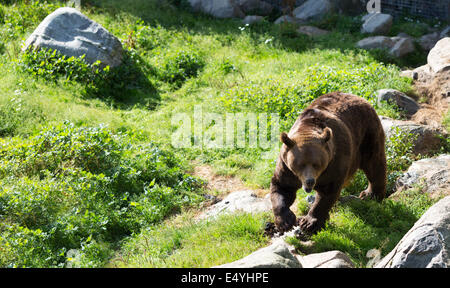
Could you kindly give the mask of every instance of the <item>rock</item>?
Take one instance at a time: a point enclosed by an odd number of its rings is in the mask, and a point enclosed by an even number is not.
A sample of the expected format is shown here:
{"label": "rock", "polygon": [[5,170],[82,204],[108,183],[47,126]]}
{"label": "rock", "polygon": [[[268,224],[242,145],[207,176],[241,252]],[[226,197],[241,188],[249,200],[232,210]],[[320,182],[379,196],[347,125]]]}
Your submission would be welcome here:
{"label": "rock", "polygon": [[243,19],[243,23],[246,24],[250,25],[256,23],[262,22],[264,19],[264,17],[262,16],[252,15],[248,15]]}
{"label": "rock", "polygon": [[435,45],[439,40],[441,38],[438,32],[434,32],[434,33],[427,34],[420,37],[418,40],[419,45],[426,51],[430,51]]}
{"label": "rock", "polygon": [[342,252],[334,250],[336,251],[331,251],[320,253],[311,254],[304,256],[298,256],[300,262],[303,268],[353,268],[354,264],[347,255]]}
{"label": "rock", "polygon": [[269,15],[273,10],[273,6],[270,4],[266,2],[259,0],[236,0],[236,3],[245,14],[254,13],[265,16]]}
{"label": "rock", "polygon": [[414,122],[410,121],[395,120],[384,116],[380,116],[381,123],[387,139],[392,136],[396,129],[397,126],[399,130],[405,133],[416,135],[416,139],[413,144],[413,154],[426,154],[433,151],[440,149],[442,142],[441,135],[445,134],[441,129],[427,125],[418,124]]}
{"label": "rock", "polygon": [[300,26],[297,30],[298,33],[307,35],[311,37],[313,37],[325,35],[330,33],[329,31],[325,30],[312,26]]}
{"label": "rock", "polygon": [[305,21],[308,20],[317,20],[322,18],[328,13],[334,12],[335,8],[331,0],[308,0],[303,4],[295,9],[294,8],[293,15],[297,18]]}
{"label": "rock", "polygon": [[408,96],[402,92],[398,91],[394,89],[382,89],[377,91],[377,98],[378,102],[382,101],[393,102],[400,108],[404,110],[407,114],[412,115],[417,112],[420,108],[419,104],[413,99]]}
{"label": "rock", "polygon": [[64,7],[56,10],[45,18],[28,38],[25,43],[23,50],[29,49],[31,46],[35,49],[44,48],[48,48],[56,50],[69,57],[80,57],[85,54],[85,60],[91,64],[99,60],[102,66],[116,67],[122,63],[123,49],[120,41],[99,24],[93,21],[74,8]]}
{"label": "rock", "polygon": [[450,66],[450,37],[446,37],[438,41],[434,47],[433,47],[429,53],[427,58],[427,62],[430,66],[433,72],[437,73],[444,70],[448,69]]}
{"label": "rock", "polygon": [[188,0],[193,10],[198,12],[202,12],[218,18],[244,18],[245,16],[244,12],[239,7],[234,0]]}
{"label": "rock", "polygon": [[252,190],[245,190],[243,191],[239,191],[233,192],[228,195],[221,201],[209,207],[203,214],[199,216],[199,220],[200,219],[215,217],[220,214],[225,213],[234,213],[240,211],[250,213],[255,213],[267,211],[271,211],[272,207],[271,203],[270,198],[260,198],[255,195]]}
{"label": "rock", "polygon": [[379,268],[450,268],[450,196],[447,196],[428,209],[425,213],[414,225],[400,241],[393,250],[378,263],[374,267]]}
{"label": "rock", "polygon": [[218,266],[212,268],[302,268],[302,266],[295,256],[291,253],[288,245],[280,239],[269,246],[258,250],[247,256],[239,260],[229,263]]}
{"label": "rock", "polygon": [[432,194],[444,191],[450,191],[450,154],[444,154],[434,158],[422,159],[414,162],[408,169],[396,182],[397,191],[402,191],[410,188],[417,184],[422,184],[424,192]]}
{"label": "rock", "polygon": [[415,51],[414,41],[410,38],[395,37],[377,36],[371,36],[373,37],[368,37],[361,40],[357,43],[357,47],[368,50],[373,49],[381,49],[388,50],[389,54],[395,57],[402,57],[410,53]]}
{"label": "rock", "polygon": [[291,16],[287,15],[282,15],[274,21],[274,24],[290,23],[294,24],[298,24],[302,22],[301,20]]}
{"label": "rock", "polygon": [[375,36],[371,37],[365,38],[357,42],[357,47],[364,49],[391,49],[395,44],[395,43],[390,37],[382,36]]}
{"label": "rock", "polygon": [[415,47],[413,39],[409,38],[393,37],[395,42],[394,46],[391,48],[389,52],[392,56],[399,57],[399,58],[404,56],[415,51]]}
{"label": "rock", "polygon": [[361,33],[365,33],[382,35],[385,34],[389,33],[390,30],[392,26],[393,21],[393,17],[392,16],[388,14],[378,13],[372,13],[371,15],[366,18],[362,26]]}

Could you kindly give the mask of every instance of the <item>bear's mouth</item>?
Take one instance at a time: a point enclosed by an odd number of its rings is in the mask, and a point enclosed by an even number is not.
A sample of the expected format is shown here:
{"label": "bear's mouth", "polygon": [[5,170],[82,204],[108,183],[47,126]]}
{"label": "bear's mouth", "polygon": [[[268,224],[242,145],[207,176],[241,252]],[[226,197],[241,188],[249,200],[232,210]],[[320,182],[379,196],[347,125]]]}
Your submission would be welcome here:
{"label": "bear's mouth", "polygon": [[310,193],[312,192],[313,188],[314,187],[304,187],[305,192]]}

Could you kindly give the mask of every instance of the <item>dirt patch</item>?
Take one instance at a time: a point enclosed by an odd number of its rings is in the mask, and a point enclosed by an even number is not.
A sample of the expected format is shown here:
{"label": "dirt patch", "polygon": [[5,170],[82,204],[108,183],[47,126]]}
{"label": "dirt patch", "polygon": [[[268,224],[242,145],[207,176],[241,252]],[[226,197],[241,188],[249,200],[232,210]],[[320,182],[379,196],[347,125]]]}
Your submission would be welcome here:
{"label": "dirt patch", "polygon": [[193,175],[201,178],[206,181],[206,189],[216,193],[218,197],[223,197],[230,193],[235,191],[246,190],[253,190],[255,194],[259,197],[263,197],[270,192],[264,189],[254,189],[250,188],[246,185],[237,177],[218,175],[213,171],[212,167],[208,165],[195,163],[194,166],[194,171],[191,171]]}
{"label": "dirt patch", "polygon": [[425,103],[421,105],[421,109],[413,115],[412,120],[421,124],[429,125],[435,127],[441,127],[442,117],[448,112],[450,97],[450,69],[448,69],[435,74],[431,77],[425,72],[421,73],[419,78],[414,83],[414,87],[417,92]]}

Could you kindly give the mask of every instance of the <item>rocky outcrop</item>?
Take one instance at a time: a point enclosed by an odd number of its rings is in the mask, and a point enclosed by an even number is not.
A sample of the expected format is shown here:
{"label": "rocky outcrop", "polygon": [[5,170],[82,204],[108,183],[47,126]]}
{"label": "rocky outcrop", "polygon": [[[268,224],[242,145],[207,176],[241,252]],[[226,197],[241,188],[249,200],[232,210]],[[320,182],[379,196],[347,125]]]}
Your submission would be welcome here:
{"label": "rocky outcrop", "polygon": [[447,196],[428,209],[425,213],[414,225],[400,241],[393,250],[378,263],[374,267],[379,268],[450,268],[450,196]]}
{"label": "rocky outcrop", "polygon": [[301,264],[298,260],[290,251],[290,247],[282,240],[278,240],[271,245],[264,248],[260,249],[245,257],[239,260],[229,263],[218,266],[212,268],[302,268]]}
{"label": "rocky outcrop", "polygon": [[394,89],[381,89],[376,92],[377,94],[377,98],[378,102],[382,101],[386,101],[391,103],[395,103],[398,107],[405,111],[408,115],[412,115],[416,113],[420,108],[419,104],[413,99],[408,96],[402,92],[398,91]]}
{"label": "rocky outcrop", "polygon": [[122,63],[123,49],[120,41],[99,24],[90,19],[74,8],[65,7],[58,9],[46,17],[28,38],[25,43],[24,50],[31,48],[37,49],[42,48],[48,48],[56,50],[69,57],[80,57],[84,55],[87,62],[92,64],[97,61],[101,61],[102,66],[116,67]]}
{"label": "rocky outcrop", "polygon": [[379,35],[383,35],[389,33],[393,23],[393,18],[392,16],[388,14],[378,13],[373,13],[363,18],[364,22],[361,29],[361,33],[366,33]]}
{"label": "rocky outcrop", "polygon": [[219,214],[228,213],[242,212],[251,213],[258,213],[260,212],[271,211],[272,207],[271,202],[269,198],[261,198],[256,196],[253,191],[249,190],[245,190],[243,191],[239,191],[233,192],[228,195],[221,201],[209,207],[204,213],[199,216],[199,219],[209,218],[218,216]]}
{"label": "rocky outcrop", "polygon": [[402,191],[410,188],[418,184],[422,185],[422,191],[431,194],[443,192],[450,193],[450,154],[444,154],[434,158],[423,159],[413,162],[406,172],[396,181],[396,185],[397,191]]}

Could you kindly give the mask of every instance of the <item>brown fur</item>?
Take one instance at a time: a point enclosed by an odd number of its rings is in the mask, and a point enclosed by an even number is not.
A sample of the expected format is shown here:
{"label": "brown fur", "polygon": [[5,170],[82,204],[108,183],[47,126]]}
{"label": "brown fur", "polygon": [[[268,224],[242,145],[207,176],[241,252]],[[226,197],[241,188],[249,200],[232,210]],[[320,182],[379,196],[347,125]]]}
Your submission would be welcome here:
{"label": "brown fur", "polygon": [[338,92],[333,92],[320,97],[304,110],[292,127],[288,134],[282,132],[281,139],[283,143],[271,183],[271,199],[277,228],[282,232],[289,230],[297,221],[296,216],[289,208],[295,200],[297,190],[303,186],[306,191],[316,189],[316,199],[307,215],[300,219],[299,224],[304,232],[314,233],[323,227],[329,216],[329,211],[339,197],[340,191],[358,169],[362,169],[369,180],[369,187],[360,194],[360,198],[372,197],[380,201],[385,197],[386,179],[385,138],[381,123],[375,111],[367,101],[360,97],[354,95]]}

